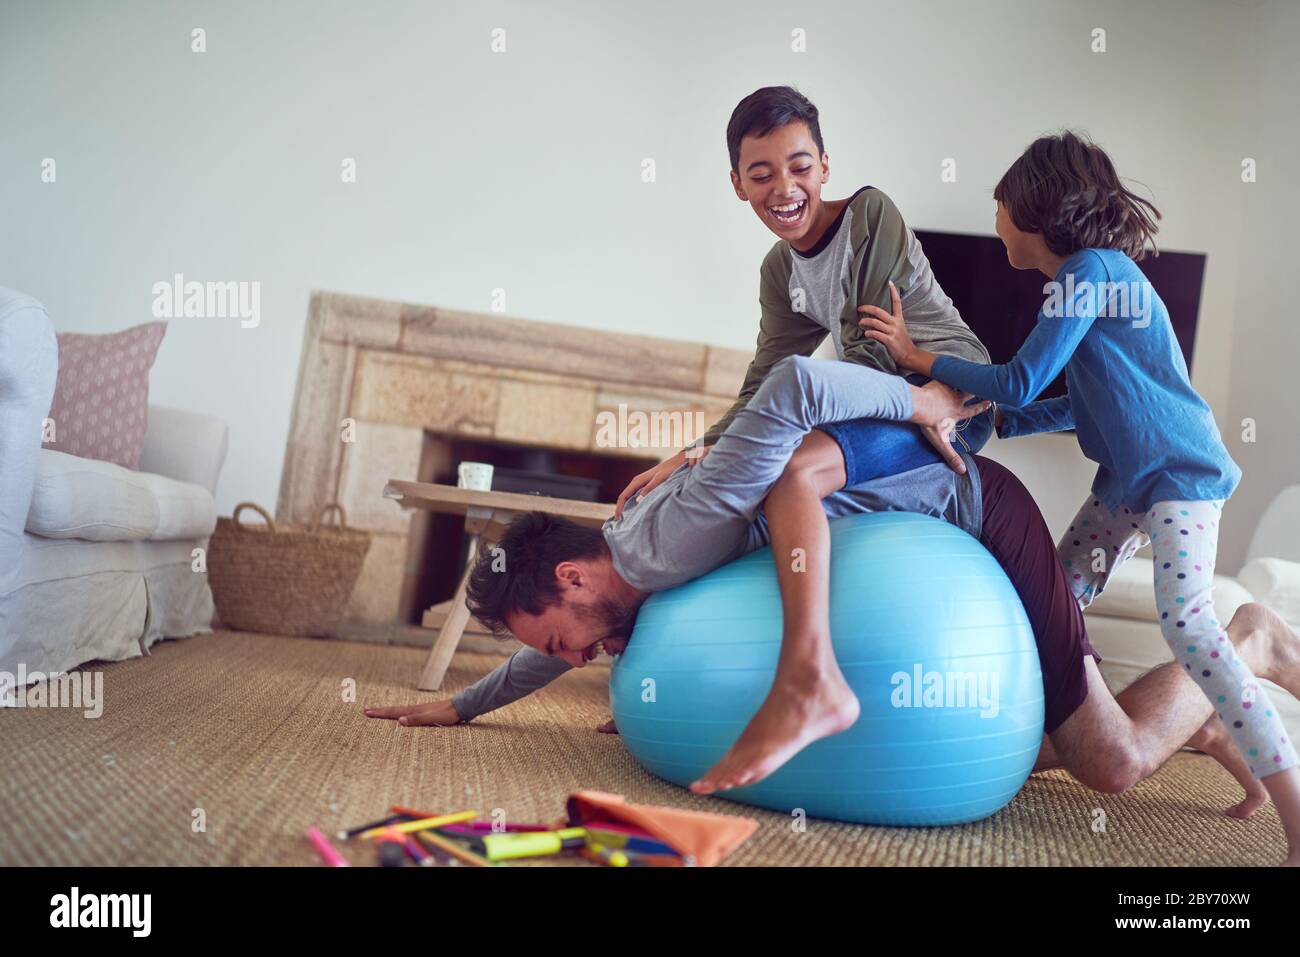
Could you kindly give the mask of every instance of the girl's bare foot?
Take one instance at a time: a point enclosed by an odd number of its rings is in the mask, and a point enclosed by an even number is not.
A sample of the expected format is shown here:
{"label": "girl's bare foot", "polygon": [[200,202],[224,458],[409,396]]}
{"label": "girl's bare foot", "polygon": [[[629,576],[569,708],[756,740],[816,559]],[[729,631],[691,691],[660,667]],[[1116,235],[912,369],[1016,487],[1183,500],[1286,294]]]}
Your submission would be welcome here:
{"label": "girl's bare foot", "polygon": [[765,778],[813,741],[847,730],[857,719],[861,707],[836,665],[830,673],[809,668],[797,673],[778,675],[768,696],[735,743],[718,763],[689,787],[694,793],[704,794],[754,783]]}
{"label": "girl's bare foot", "polygon": [[1225,810],[1225,815],[1244,820],[1269,801],[1268,793],[1261,782],[1250,772],[1249,767],[1218,717],[1212,715],[1188,742],[1188,746],[1198,749],[1216,760],[1229,771],[1246,792],[1245,798],[1239,803]]}

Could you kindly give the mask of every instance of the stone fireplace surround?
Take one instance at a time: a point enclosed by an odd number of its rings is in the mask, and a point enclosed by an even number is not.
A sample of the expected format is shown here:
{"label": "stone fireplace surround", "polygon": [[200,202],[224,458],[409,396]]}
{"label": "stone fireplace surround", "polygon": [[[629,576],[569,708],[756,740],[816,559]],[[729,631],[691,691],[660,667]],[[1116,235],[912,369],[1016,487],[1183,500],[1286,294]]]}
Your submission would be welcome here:
{"label": "stone fireplace surround", "polygon": [[[502,443],[658,461],[676,448],[605,449],[597,446],[598,414],[625,408],[645,412],[700,412],[707,427],[725,413],[738,393],[751,353],[696,343],[416,305],[329,292],[315,292],[310,301],[276,513],[276,520],[311,523],[323,504],[337,500],[345,506],[350,524],[371,532],[373,541],[338,635],[369,640],[429,643],[433,635],[405,622],[426,546],[427,514],[404,510],[381,494],[389,478],[417,479],[428,462],[430,437],[470,437]],[[344,419],[354,421],[349,442],[344,440]]]}

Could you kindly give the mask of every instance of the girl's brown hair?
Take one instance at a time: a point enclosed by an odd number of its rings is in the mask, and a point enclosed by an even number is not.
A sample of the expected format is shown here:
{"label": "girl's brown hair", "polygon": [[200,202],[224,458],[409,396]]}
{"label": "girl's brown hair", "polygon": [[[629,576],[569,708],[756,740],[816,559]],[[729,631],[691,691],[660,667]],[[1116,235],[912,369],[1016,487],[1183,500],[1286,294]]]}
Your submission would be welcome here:
{"label": "girl's brown hair", "polygon": [[1084,248],[1118,249],[1135,260],[1144,257],[1149,243],[1153,250],[1160,214],[1153,204],[1124,187],[1108,155],[1085,137],[1069,131],[1037,138],[1005,173],[993,191],[995,200],[1005,206],[1018,230],[1042,235],[1049,250],[1062,257]]}

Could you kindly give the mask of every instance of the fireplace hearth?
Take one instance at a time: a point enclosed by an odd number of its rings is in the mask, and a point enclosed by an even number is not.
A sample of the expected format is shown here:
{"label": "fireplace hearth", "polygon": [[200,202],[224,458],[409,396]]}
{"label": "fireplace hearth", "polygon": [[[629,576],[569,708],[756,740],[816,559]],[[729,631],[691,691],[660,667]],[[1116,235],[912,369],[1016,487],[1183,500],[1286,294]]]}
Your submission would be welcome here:
{"label": "fireplace hearth", "polygon": [[453,482],[459,461],[489,461],[513,481],[519,472],[584,480],[599,500],[612,501],[634,474],[676,450],[676,446],[611,445],[601,423],[626,420],[629,409],[647,419],[715,422],[735,400],[750,354],[701,344],[323,292],[311,296],[276,515],[279,520],[310,522],[323,503],[341,500],[352,524],[372,532],[372,545],[339,633],[394,641],[410,634],[421,609],[448,596],[447,579],[462,561],[460,529],[428,522],[428,514],[406,511],[381,495],[389,478]]}

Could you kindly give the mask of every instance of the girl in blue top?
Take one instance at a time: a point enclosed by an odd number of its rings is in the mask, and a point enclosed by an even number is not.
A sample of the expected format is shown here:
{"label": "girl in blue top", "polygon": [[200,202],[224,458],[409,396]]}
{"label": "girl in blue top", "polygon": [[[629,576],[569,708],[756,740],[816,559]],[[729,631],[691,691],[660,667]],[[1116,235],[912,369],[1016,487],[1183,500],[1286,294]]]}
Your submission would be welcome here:
{"label": "girl in blue top", "polygon": [[[896,292],[891,313],[873,306],[862,307],[865,333],[886,344],[898,365],[1000,404],[997,429],[1001,438],[1075,428],[1083,454],[1099,465],[1091,493],[1057,548],[1082,608],[1105,588],[1108,577],[1143,545],[1152,543],[1157,604],[1162,632],[1174,655],[1209,698],[1256,777],[1261,779],[1281,814],[1290,847],[1289,863],[1300,863],[1300,759],[1267,695],[1228,639],[1213,606],[1212,588],[1221,506],[1238,484],[1242,472],[1227,453],[1208,405],[1193,388],[1165,307],[1136,263],[1157,230],[1158,210],[1123,186],[1104,150],[1069,132],[1034,141],[996,186],[997,228],[1013,268],[1039,270],[1052,279],[1036,325],[1015,357],[1003,365],[982,365],[917,349],[908,335]],[[1068,387],[1067,396],[1034,401],[1063,369]]]}

